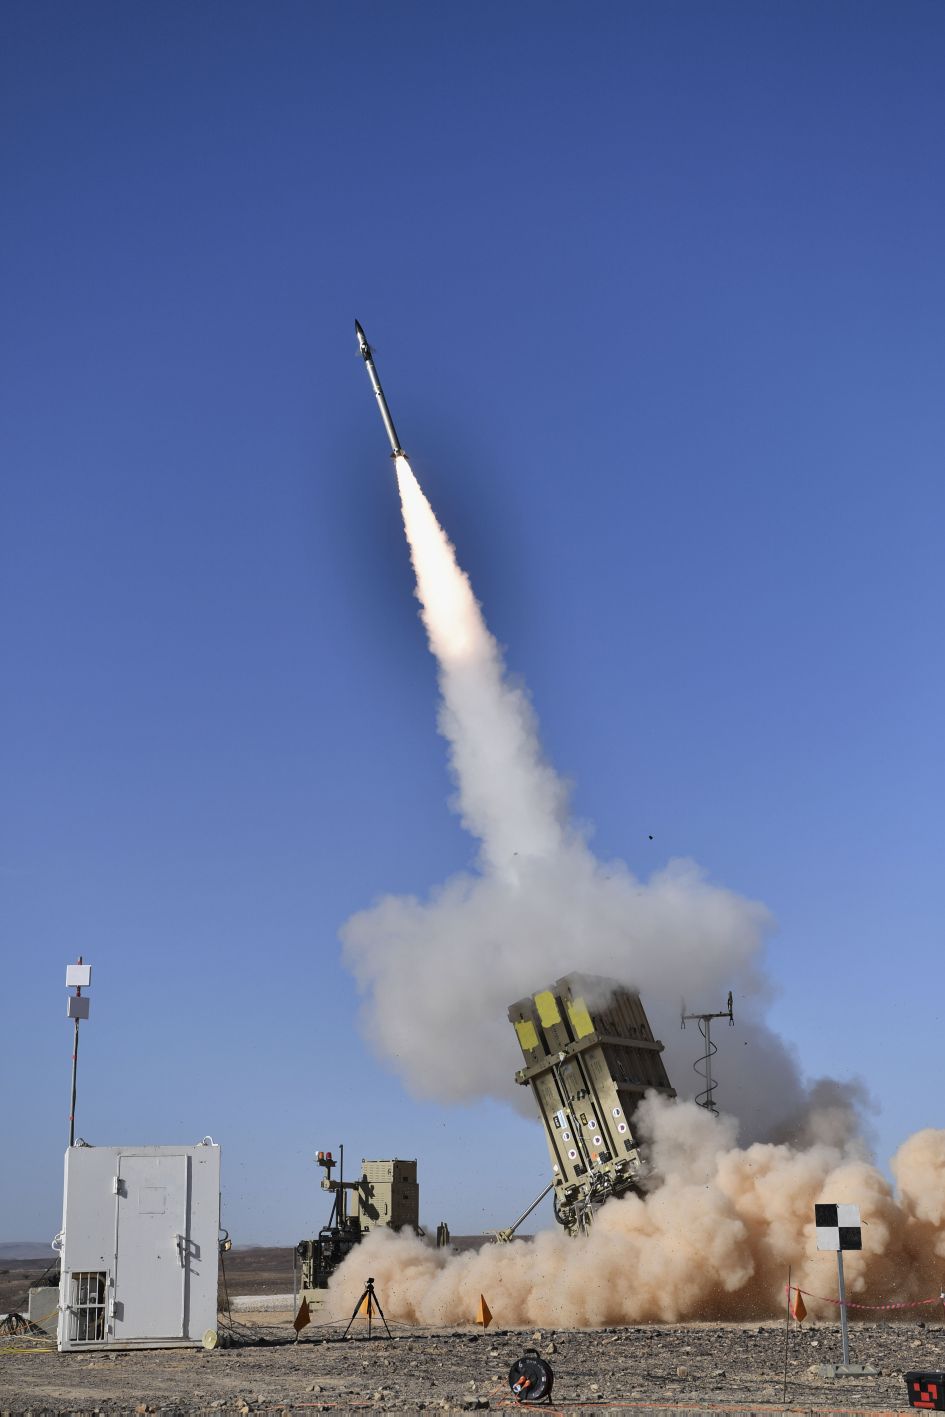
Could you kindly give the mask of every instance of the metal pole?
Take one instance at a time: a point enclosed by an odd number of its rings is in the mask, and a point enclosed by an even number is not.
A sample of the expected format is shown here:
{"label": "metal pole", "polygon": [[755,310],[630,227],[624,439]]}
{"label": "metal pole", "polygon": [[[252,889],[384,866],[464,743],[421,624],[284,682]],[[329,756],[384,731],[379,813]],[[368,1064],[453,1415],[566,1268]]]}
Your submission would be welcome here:
{"label": "metal pole", "polygon": [[519,1217],[508,1230],[509,1237],[513,1234],[524,1221],[530,1215],[553,1188],[555,1182],[551,1180],[538,1196]]}
{"label": "metal pole", "polygon": [[714,1090],[712,1079],[712,1064],[711,1019],[707,1017],[705,1023],[706,1061],[706,1080],[708,1096],[706,1103],[706,1109],[716,1114],[718,1110],[715,1106],[713,1094]]}
{"label": "metal pole", "polygon": [[[69,1144],[70,1148],[74,1145],[75,1133],[75,1117],[77,1082],[77,1060],[79,1036],[79,1021],[77,1017],[74,1022],[74,1045],[72,1059],[71,1100],[69,1121],[70,1125]],[[81,997],[81,987],[76,987],[76,997]],[[83,962],[83,959],[80,954],[77,962],[80,966]]]}
{"label": "metal pole", "polygon": [[791,1281],[792,1269],[789,1264],[787,1291],[787,1301],[785,1327],[784,1377],[783,1396],[783,1405],[786,1406],[787,1398],[789,1340],[791,1309]]}
{"label": "metal pole", "polygon": [[844,1367],[849,1366],[849,1345],[844,1273],[843,1264],[843,1250],[837,1249],[839,1293],[841,1313],[841,1325],[843,1358],[842,1359]]}
{"label": "metal pole", "polygon": [[74,1045],[72,1057],[71,1098],[69,1121],[70,1125],[69,1136],[69,1144],[70,1148],[74,1145],[75,1135],[75,1116],[77,1085],[77,1061],[79,1034],[79,1021],[77,1018],[74,1023]]}
{"label": "metal pole", "polygon": [[340,1158],[339,1169],[339,1189],[338,1193],[339,1203],[338,1215],[339,1223],[342,1229],[347,1229],[347,1206],[344,1185],[344,1145],[342,1142],[339,1146],[339,1154]]}

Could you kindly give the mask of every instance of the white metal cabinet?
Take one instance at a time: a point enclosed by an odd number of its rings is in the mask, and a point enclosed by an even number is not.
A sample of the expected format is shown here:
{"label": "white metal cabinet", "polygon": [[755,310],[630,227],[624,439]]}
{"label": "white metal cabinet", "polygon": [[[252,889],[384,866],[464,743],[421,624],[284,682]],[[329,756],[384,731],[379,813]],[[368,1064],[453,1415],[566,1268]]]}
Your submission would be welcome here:
{"label": "white metal cabinet", "polygon": [[208,1142],[195,1147],[73,1147],[66,1153],[60,1306],[58,1337],[60,1350],[106,1346],[158,1346],[199,1343],[207,1329],[216,1328],[219,1209],[219,1148]]}

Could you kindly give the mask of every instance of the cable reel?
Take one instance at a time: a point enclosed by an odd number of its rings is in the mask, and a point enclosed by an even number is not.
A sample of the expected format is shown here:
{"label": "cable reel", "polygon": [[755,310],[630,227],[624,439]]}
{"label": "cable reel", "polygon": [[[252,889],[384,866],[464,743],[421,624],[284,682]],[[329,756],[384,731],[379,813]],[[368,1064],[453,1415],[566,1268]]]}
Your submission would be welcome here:
{"label": "cable reel", "polygon": [[540,1357],[537,1348],[527,1348],[522,1357],[512,1364],[509,1373],[509,1384],[513,1395],[518,1403],[529,1403],[550,1402],[554,1378],[553,1371],[549,1363]]}

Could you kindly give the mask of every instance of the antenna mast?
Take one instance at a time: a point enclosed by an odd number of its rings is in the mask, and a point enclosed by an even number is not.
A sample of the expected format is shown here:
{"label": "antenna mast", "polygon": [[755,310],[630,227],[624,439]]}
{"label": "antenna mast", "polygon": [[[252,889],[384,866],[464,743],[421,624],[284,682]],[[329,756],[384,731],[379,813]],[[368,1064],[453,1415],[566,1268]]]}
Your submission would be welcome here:
{"label": "antenna mast", "polygon": [[713,1096],[717,1085],[712,1075],[712,1058],[719,1051],[711,1037],[711,1022],[716,1019],[727,1018],[730,1026],[734,1026],[733,1005],[733,993],[729,991],[725,1010],[715,1012],[686,1013],[684,1003],[681,1012],[681,1028],[685,1029],[686,1021],[697,1021],[705,1046],[703,1056],[693,1064],[693,1070],[705,1081],[705,1087],[696,1096],[696,1103],[715,1116],[720,1115]]}

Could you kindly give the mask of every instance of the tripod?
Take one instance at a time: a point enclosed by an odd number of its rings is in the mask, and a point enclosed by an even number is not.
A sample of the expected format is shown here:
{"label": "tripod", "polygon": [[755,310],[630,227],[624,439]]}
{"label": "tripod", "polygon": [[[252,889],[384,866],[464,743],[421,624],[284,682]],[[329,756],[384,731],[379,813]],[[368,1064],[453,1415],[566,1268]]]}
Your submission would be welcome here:
{"label": "tripod", "polygon": [[368,1327],[367,1332],[368,1339],[372,1338],[372,1318],[375,1307],[382,1320],[388,1337],[392,1338],[383,1310],[374,1290],[374,1277],[369,1277],[366,1282],[366,1286],[355,1307],[354,1311],[342,1338],[346,1339],[355,1319],[362,1310],[366,1313]]}

